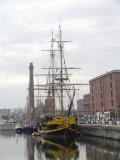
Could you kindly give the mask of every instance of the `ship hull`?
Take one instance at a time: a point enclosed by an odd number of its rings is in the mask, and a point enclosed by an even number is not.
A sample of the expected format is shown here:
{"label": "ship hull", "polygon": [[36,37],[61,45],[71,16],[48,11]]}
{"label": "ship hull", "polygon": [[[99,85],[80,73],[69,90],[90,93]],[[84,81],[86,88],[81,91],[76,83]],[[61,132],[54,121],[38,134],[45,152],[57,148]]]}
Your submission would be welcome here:
{"label": "ship hull", "polygon": [[58,136],[56,135],[61,136],[65,136],[70,135],[68,136],[72,135],[71,136],[77,133],[77,125],[73,125],[75,126],[70,126],[63,128],[58,128],[60,127],[52,129],[49,128],[47,129],[48,128],[44,129],[40,128],[42,129],[37,131],[41,134],[39,135],[48,135],[53,136],[51,135],[55,136],[53,135]]}
{"label": "ship hull", "polygon": [[25,126],[27,127],[23,127],[22,130],[23,133],[30,134],[37,131],[37,129],[31,126]]}
{"label": "ship hull", "polygon": [[15,131],[17,133],[22,133],[22,131],[23,133],[22,128],[16,128]]}
{"label": "ship hull", "polygon": [[70,135],[68,136],[72,135],[71,136],[78,133],[76,132],[78,131],[71,131],[71,129],[66,128],[68,129],[63,129],[59,131],[55,131],[51,132],[47,131],[45,132],[42,130],[37,132],[41,133],[39,134],[42,135],[46,135],[44,136],[48,135],[53,136],[59,135],[57,136],[65,136]]}
{"label": "ship hull", "polygon": [[76,133],[77,123],[76,118],[72,116],[71,117],[55,116],[53,117],[52,117],[49,119],[43,121],[42,124],[38,130],[38,131],[40,134],[41,135],[56,135],[65,136],[69,135],[69,136]]}
{"label": "ship hull", "polygon": [[53,135],[59,135],[59,136],[63,135],[63,137],[66,133],[66,128],[58,130],[57,129],[55,130],[39,130],[40,135],[48,135],[53,136],[51,135],[55,136]]}

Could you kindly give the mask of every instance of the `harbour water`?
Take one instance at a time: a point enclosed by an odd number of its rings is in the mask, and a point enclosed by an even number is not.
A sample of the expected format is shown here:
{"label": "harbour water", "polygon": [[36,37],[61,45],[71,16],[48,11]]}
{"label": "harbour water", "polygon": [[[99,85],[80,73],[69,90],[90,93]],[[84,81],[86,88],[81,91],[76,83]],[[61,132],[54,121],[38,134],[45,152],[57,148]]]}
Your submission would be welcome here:
{"label": "harbour water", "polygon": [[83,137],[76,138],[76,140],[72,139],[66,139],[62,138],[50,139],[46,138],[42,139],[37,137],[32,137],[31,135],[17,134],[16,133],[0,132],[0,160],[50,160],[79,160],[120,160],[120,142],[118,141],[114,141],[97,138]]}

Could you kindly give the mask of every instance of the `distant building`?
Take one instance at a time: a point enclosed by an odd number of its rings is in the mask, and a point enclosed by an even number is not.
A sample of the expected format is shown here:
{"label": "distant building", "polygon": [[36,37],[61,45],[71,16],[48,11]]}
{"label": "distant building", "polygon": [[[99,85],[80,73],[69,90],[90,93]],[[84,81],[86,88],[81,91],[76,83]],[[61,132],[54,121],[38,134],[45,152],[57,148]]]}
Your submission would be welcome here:
{"label": "distant building", "polygon": [[92,114],[96,114],[96,112],[104,112],[108,111],[116,117],[114,118],[116,118],[120,117],[120,70],[114,70],[112,71],[107,73],[90,80],[90,105],[91,103],[90,111]]}
{"label": "distant building", "polygon": [[10,109],[0,109],[0,117],[5,118],[5,116],[8,120],[10,116]]}
{"label": "distant building", "polygon": [[40,103],[36,106],[38,107],[35,107],[35,120],[39,120],[40,119],[40,115],[44,115],[45,113],[45,106],[42,102],[38,102]]}
{"label": "distant building", "polygon": [[81,99],[77,100],[77,111],[79,115],[83,115],[84,113],[83,100],[84,99]]}
{"label": "distant building", "polygon": [[0,109],[0,116],[10,116],[10,109]]}
{"label": "distant building", "polygon": [[85,94],[83,98],[83,102],[84,114],[88,114],[86,115],[90,114],[90,94]]}
{"label": "distant building", "polygon": [[[61,115],[62,110],[60,109],[56,109],[55,111],[55,115]],[[67,112],[65,109],[63,112],[63,114],[64,116]]]}
{"label": "distant building", "polygon": [[45,113],[50,114],[56,113],[55,112],[55,100],[51,97],[47,97],[45,100]]}
{"label": "distant building", "polygon": [[10,117],[15,120],[17,121],[21,120],[23,116],[26,112],[26,109],[24,108],[13,108],[15,109],[11,109]]}

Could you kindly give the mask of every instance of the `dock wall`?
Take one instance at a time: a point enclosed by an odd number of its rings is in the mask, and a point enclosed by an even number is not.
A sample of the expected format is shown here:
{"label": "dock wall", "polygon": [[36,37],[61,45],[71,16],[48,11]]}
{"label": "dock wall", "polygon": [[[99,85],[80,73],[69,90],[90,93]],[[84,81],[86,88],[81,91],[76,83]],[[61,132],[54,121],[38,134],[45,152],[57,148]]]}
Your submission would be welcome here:
{"label": "dock wall", "polygon": [[7,131],[14,130],[16,125],[17,124],[11,124],[13,123],[9,124],[0,124],[0,131]]}
{"label": "dock wall", "polygon": [[79,130],[83,136],[84,135],[98,137],[110,139],[116,140],[120,140],[120,126],[105,126],[97,125],[99,126],[95,125],[79,125]]}

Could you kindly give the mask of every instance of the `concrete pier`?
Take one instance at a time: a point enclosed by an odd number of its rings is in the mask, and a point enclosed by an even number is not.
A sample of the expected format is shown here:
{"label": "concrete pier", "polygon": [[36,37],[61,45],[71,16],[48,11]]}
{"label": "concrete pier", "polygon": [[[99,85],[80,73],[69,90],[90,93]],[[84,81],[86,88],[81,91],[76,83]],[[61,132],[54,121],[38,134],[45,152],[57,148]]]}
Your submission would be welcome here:
{"label": "concrete pier", "polygon": [[79,125],[79,130],[81,133],[81,134],[89,136],[99,137],[104,138],[116,140],[120,140],[120,126],[117,125],[113,126],[109,126],[95,125],[85,125],[81,124],[83,125]]}

